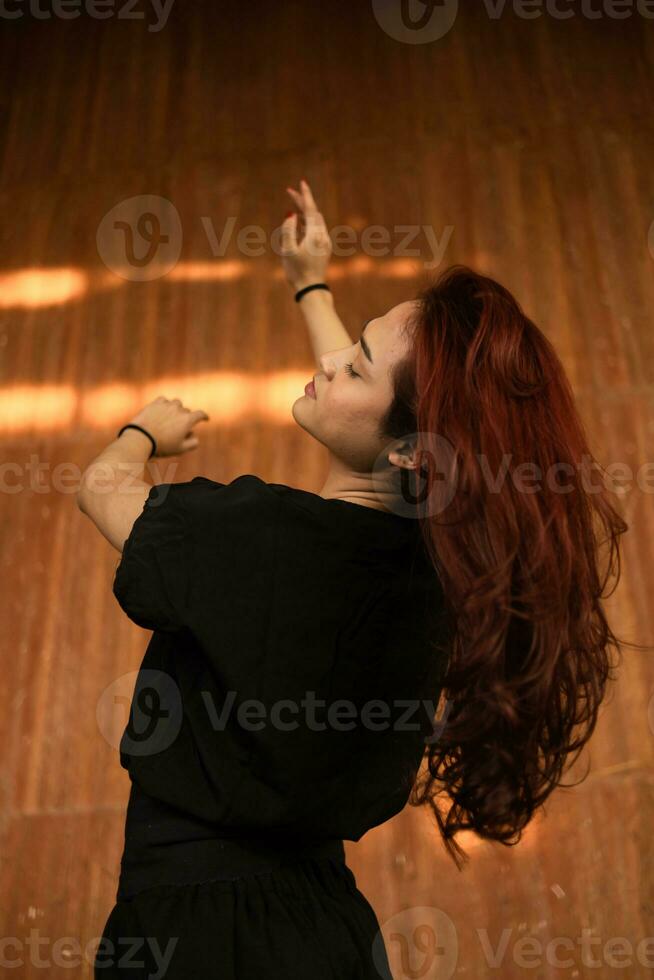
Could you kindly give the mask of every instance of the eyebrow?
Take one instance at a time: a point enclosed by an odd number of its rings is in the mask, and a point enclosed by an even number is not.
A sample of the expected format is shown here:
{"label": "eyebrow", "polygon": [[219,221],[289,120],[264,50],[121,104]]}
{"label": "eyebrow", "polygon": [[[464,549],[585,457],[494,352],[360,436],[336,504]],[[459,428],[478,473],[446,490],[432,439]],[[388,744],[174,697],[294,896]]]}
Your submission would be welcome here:
{"label": "eyebrow", "polygon": [[359,340],[362,349],[365,355],[372,364],[373,360],[370,348],[363,335],[367,325],[376,317],[372,317],[363,324]]}

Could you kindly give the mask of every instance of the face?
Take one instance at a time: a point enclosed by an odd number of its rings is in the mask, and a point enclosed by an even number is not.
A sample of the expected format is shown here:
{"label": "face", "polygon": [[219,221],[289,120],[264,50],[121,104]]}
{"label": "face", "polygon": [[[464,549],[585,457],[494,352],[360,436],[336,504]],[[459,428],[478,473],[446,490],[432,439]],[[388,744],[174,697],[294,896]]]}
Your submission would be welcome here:
{"label": "face", "polygon": [[392,308],[385,314],[369,320],[356,343],[324,354],[319,360],[320,366],[314,377],[315,397],[306,393],[293,404],[292,413],[296,422],[325,446],[348,467],[357,472],[370,472],[380,452],[385,448],[386,442],[379,437],[378,428],[381,418],[390,406],[393,394],[390,372],[393,366],[408,353],[410,339],[403,330],[416,301],[406,301]]}

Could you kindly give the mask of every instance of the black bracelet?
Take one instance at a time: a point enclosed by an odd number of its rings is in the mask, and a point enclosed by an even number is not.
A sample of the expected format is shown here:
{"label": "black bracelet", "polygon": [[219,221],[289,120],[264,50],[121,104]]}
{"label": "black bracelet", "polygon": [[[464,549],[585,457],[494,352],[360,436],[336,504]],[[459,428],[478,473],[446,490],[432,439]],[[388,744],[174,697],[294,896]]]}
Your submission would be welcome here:
{"label": "black bracelet", "polygon": [[295,301],[299,302],[304,295],[311,290],[316,289],[323,289],[331,291],[329,286],[325,283],[315,283],[299,290],[295,295]]}
{"label": "black bracelet", "polygon": [[119,438],[124,431],[131,428],[135,429],[141,432],[149,438],[153,447],[151,452],[149,458],[156,454],[157,448],[156,442],[152,435],[145,429],[139,425],[134,423],[128,423],[122,427],[118,433],[116,438]]}

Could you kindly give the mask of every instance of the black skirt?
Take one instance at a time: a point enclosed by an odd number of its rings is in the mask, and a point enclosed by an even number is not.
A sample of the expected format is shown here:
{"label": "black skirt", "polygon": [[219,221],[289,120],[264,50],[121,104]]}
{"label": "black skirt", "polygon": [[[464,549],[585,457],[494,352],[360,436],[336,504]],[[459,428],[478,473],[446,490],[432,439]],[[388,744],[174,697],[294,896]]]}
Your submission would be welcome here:
{"label": "black skirt", "polygon": [[97,980],[332,980],[392,980],[379,923],[373,909],[358,888],[352,870],[346,865],[343,841],[248,837],[216,837],[214,828],[145,795],[133,781],[125,827],[125,845],[116,902],[107,919],[95,958],[94,975]]}

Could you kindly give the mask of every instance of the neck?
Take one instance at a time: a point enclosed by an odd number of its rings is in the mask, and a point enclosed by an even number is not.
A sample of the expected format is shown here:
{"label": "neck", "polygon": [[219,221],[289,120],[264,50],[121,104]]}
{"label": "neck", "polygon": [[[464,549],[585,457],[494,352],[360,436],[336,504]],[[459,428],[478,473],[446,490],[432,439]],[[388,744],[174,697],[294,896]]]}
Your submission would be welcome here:
{"label": "neck", "polygon": [[393,474],[391,473],[385,478],[380,474],[375,474],[374,483],[372,473],[355,471],[343,465],[339,460],[332,456],[330,460],[330,466],[323,486],[318,494],[324,498],[334,498],[347,500],[356,503],[378,510],[396,512],[394,504],[397,499],[397,493],[391,486]]}

